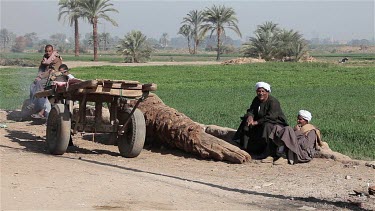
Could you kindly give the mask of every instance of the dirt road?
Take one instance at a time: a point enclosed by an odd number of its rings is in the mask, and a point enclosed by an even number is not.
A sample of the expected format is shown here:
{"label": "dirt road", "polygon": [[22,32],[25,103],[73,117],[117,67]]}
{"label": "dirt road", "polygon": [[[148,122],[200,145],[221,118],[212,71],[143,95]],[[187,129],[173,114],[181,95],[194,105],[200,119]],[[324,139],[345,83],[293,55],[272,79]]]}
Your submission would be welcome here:
{"label": "dirt road", "polygon": [[146,209],[169,210],[185,209],[206,210],[319,210],[328,210],[375,209],[375,198],[349,196],[353,189],[367,190],[367,183],[375,184],[375,169],[359,165],[346,164],[324,159],[316,159],[307,164],[293,165],[279,165],[265,164],[254,161],[239,165],[200,159],[177,150],[161,148],[144,149],[139,157],[131,159],[120,157],[116,146],[99,143],[106,137],[97,135],[93,143],[91,134],[74,137],[74,145],[62,156],[53,156],[48,154],[45,148],[45,126],[34,122],[14,122],[6,119],[7,112],[0,110],[0,122],[8,127],[0,129],[1,177],[1,210],[22,210],[26,209],[43,210],[142,210]]}

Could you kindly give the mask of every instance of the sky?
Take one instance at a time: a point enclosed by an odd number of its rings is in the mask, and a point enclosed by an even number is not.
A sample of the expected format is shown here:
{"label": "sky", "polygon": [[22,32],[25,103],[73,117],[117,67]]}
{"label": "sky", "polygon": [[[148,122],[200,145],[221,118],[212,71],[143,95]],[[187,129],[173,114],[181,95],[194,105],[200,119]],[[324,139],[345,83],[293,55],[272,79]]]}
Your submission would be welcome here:
{"label": "sky", "polygon": [[[375,0],[349,0],[333,1],[293,0],[286,1],[282,0],[246,0],[238,1],[176,0],[133,1],[125,0],[111,0],[119,13],[108,13],[108,15],[118,23],[118,27],[114,27],[108,22],[101,20],[98,27],[99,33],[108,32],[113,36],[123,37],[132,30],[140,30],[149,37],[160,38],[163,33],[168,33],[169,37],[176,37],[183,18],[190,10],[203,10],[214,5],[224,5],[235,10],[238,21],[238,25],[243,36],[241,38],[228,30],[226,34],[235,39],[245,40],[252,35],[257,26],[267,21],[271,21],[278,24],[281,28],[292,29],[301,32],[306,39],[317,38],[327,38],[340,41],[348,41],[352,39],[364,39],[375,40]],[[0,27],[19,35],[27,33],[36,32],[39,38],[49,38],[51,34],[63,33],[70,37],[74,36],[74,28],[69,26],[68,22],[58,21],[58,0],[0,0]],[[80,19],[80,34],[92,33],[92,26]]]}

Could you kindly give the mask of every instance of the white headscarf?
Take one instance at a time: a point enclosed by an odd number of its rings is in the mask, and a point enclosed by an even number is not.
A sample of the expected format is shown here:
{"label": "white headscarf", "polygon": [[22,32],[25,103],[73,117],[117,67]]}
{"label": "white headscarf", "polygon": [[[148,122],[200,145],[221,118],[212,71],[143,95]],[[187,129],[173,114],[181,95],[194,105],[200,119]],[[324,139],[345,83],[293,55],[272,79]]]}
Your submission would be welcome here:
{"label": "white headscarf", "polygon": [[265,82],[257,82],[255,86],[255,90],[257,90],[259,88],[264,88],[266,91],[271,92],[271,85]]}
{"label": "white headscarf", "polygon": [[305,110],[300,110],[298,113],[299,117],[300,115],[301,117],[309,122],[311,121],[312,117],[312,115],[309,111]]}

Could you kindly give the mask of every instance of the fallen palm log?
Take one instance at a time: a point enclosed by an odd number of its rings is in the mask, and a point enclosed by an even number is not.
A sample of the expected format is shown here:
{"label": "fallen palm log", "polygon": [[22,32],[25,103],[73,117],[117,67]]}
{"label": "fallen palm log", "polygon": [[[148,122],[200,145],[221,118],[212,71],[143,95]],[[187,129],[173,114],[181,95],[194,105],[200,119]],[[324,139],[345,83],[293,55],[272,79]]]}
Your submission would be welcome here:
{"label": "fallen palm log", "polygon": [[234,163],[242,163],[251,160],[251,156],[246,152],[235,146],[225,141],[205,132],[205,128],[200,124],[193,121],[190,118],[174,109],[165,105],[159,97],[152,93],[148,98],[141,103],[138,108],[144,113],[147,130],[146,137],[158,141],[171,147],[181,149],[189,153],[197,154],[203,158],[210,158],[221,161],[228,161]]}

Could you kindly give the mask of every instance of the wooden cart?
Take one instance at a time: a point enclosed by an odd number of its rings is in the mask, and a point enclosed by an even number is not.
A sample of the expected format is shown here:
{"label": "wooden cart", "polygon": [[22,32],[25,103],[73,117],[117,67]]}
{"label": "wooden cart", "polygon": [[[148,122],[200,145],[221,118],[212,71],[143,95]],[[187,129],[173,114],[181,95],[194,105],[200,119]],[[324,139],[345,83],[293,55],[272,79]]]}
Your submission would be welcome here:
{"label": "wooden cart", "polygon": [[[52,98],[54,102],[48,117],[47,122],[46,140],[50,154],[61,155],[65,153],[72,135],[78,132],[105,133],[111,133],[111,138],[116,140],[121,155],[125,157],[135,157],[139,155],[144,146],[146,130],[144,115],[137,107],[141,101],[148,97],[150,91],[156,91],[156,84],[141,84],[137,81],[117,80],[98,80],[79,81],[75,83],[67,83],[63,86],[54,85],[49,89],[36,93],[35,96],[39,98],[44,97]],[[87,102],[91,102],[95,103],[95,108],[94,121],[87,121]],[[103,102],[107,102],[110,114],[110,119],[109,123],[104,123],[102,113]],[[78,116],[73,119],[73,102],[79,102]],[[130,101],[134,107],[130,106]]]}

